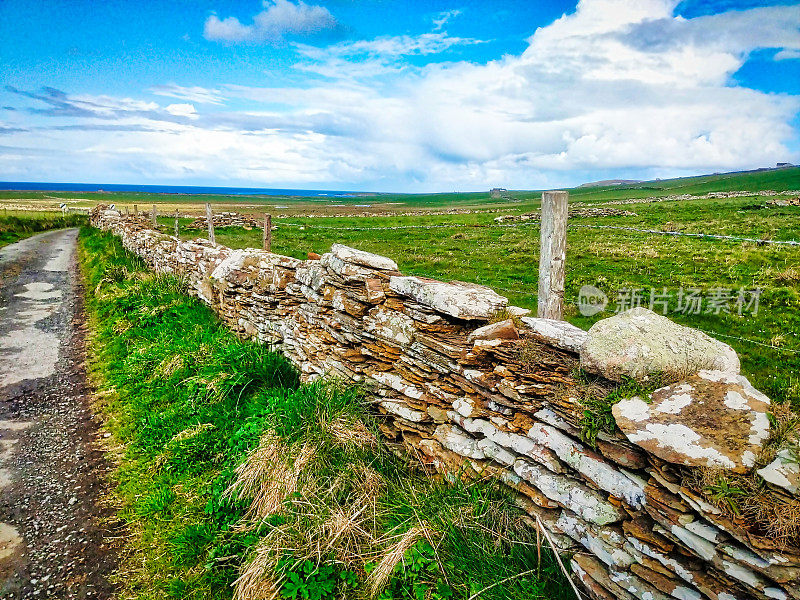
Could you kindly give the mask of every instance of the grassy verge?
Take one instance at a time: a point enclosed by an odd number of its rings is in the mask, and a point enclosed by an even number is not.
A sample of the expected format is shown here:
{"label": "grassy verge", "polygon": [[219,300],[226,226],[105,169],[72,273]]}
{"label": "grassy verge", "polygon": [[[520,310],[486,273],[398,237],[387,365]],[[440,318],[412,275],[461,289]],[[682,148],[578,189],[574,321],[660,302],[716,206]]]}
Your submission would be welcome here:
{"label": "grassy verge", "polygon": [[91,329],[91,370],[117,462],[114,499],[126,528],[125,560],[118,576],[122,598],[253,598],[272,597],[317,599],[379,597],[384,599],[453,598],[509,599],[569,597],[569,591],[547,551],[538,561],[535,534],[508,496],[489,481],[447,484],[409,467],[381,442],[360,391],[328,382],[300,386],[295,370],[279,355],[227,332],[203,303],[187,296],[181,279],[151,273],[112,236],[90,229],[82,229],[80,247]]}
{"label": "grassy verge", "polygon": [[79,226],[87,224],[88,218],[83,215],[69,215],[65,216],[59,215],[37,215],[33,212],[25,216],[0,215],[0,247],[13,243],[40,232],[48,230]]}

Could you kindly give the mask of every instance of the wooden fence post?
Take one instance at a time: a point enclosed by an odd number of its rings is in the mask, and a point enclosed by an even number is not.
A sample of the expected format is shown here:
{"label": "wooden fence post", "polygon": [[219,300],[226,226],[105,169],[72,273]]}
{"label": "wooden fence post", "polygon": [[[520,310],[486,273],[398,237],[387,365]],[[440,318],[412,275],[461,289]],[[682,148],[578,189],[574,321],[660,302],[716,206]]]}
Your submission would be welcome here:
{"label": "wooden fence post", "polygon": [[157,206],[154,204],[152,207],[152,213],[151,217],[153,228],[157,228]]}
{"label": "wooden fence post", "polygon": [[179,216],[179,212],[176,208],[175,214],[174,227],[174,233],[175,237],[179,237],[179,224],[178,220]]}
{"label": "wooden fence post", "polygon": [[209,241],[213,244],[215,244],[215,239],[213,219],[212,209],[211,208],[210,203],[206,203],[206,212],[208,227]]}
{"label": "wooden fence post", "polygon": [[265,215],[263,237],[263,249],[271,253],[271,246],[272,236],[271,232],[272,228],[271,221],[271,214]]}
{"label": "wooden fence post", "polygon": [[133,207],[133,212],[134,216],[138,217],[138,208],[137,204],[134,204]]}
{"label": "wooden fence post", "polygon": [[566,229],[568,214],[568,192],[562,191],[549,191],[542,194],[540,245],[539,277],[538,282],[538,317],[558,320],[562,320],[565,278]]}

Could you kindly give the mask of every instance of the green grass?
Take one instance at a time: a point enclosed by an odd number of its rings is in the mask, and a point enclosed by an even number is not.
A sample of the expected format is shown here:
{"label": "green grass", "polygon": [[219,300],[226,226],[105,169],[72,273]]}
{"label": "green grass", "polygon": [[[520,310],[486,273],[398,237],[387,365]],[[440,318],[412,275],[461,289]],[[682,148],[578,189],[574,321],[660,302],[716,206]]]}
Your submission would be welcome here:
{"label": "green grass", "polygon": [[[272,568],[258,576],[279,578],[282,597],[331,597],[326,590],[333,590],[336,598],[362,597],[370,562],[340,558],[347,551],[341,539],[306,564],[302,540],[314,539],[333,512],[349,506],[364,487],[363,473],[374,472],[381,482],[371,497],[377,509],[372,526],[381,539],[392,540],[422,522],[428,534],[430,550],[421,541],[408,550],[408,560],[390,578],[387,598],[402,598],[435,584],[442,598],[465,598],[487,587],[481,599],[567,598],[571,596],[549,552],[538,562],[534,533],[504,491],[490,481],[445,483],[407,465],[381,443],[358,444],[342,438],[341,431],[361,431],[375,439],[376,426],[368,412],[366,398],[359,390],[324,382],[300,386],[296,372],[282,356],[254,343],[237,339],[199,300],[187,296],[185,283],[174,277],[149,273],[140,260],[124,250],[118,238],[92,229],[81,230],[80,251],[90,324],[90,371],[98,391],[96,404],[111,435],[107,444],[116,461],[113,499],[125,528],[124,561],[118,576],[121,598],[156,599],[168,598],[221,599],[232,597],[231,584],[259,552],[277,553]],[[237,477],[236,470],[263,440],[276,439],[288,459],[305,444],[317,449],[299,491],[284,498],[281,512],[255,524],[246,516],[252,498],[224,494]],[[364,556],[379,559],[382,546]]]}
{"label": "green grass", "polygon": [[40,232],[48,230],[79,226],[87,224],[88,217],[80,215],[72,215],[64,216],[59,213],[7,212],[3,211],[0,215],[0,247],[13,243]]}

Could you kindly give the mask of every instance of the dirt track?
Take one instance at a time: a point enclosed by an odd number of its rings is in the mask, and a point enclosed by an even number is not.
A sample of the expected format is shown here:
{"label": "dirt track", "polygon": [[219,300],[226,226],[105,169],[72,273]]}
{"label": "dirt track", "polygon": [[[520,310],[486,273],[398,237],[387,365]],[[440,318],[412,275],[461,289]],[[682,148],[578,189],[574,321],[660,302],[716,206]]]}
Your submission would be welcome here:
{"label": "dirt track", "polygon": [[108,533],[99,521],[108,512],[99,503],[108,466],[95,442],[100,434],[89,410],[83,355],[82,307],[75,256],[77,229],[47,232],[0,249],[0,598],[110,598],[114,589],[106,579],[116,565],[115,553],[102,542]]}

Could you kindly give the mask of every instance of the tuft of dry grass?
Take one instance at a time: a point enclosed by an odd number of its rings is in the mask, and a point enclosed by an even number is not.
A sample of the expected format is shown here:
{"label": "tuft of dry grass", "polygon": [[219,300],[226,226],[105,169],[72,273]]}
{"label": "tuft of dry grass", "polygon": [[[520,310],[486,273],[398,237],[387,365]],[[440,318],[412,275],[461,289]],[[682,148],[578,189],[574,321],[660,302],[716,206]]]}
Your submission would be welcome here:
{"label": "tuft of dry grass", "polygon": [[243,500],[251,497],[252,501],[244,517],[244,522],[250,522],[244,527],[249,527],[280,511],[286,499],[297,491],[300,474],[307,464],[313,460],[316,455],[316,449],[311,444],[306,444],[296,453],[272,433],[268,433],[263,436],[259,445],[236,470],[236,479],[224,494],[227,498]]}
{"label": "tuft of dry grass", "polygon": [[362,421],[340,416],[326,424],[325,428],[328,434],[332,436],[336,442],[343,446],[350,446],[362,449],[376,449],[379,445],[377,438],[366,426]]}
{"label": "tuft of dry grass", "polygon": [[276,576],[275,569],[274,549],[270,546],[271,540],[267,538],[256,547],[250,560],[242,569],[239,576],[235,581],[233,587],[233,600],[273,600],[278,598],[280,591],[281,577]]}
{"label": "tuft of dry grass", "polygon": [[154,375],[159,375],[168,378],[178,370],[184,366],[183,358],[180,354],[176,354],[169,357],[165,357],[163,361],[154,369]]}
{"label": "tuft of dry grass", "polygon": [[397,566],[403,559],[407,551],[420,539],[431,537],[425,522],[411,528],[403,534],[388,548],[381,559],[370,573],[365,583],[370,598],[375,598],[381,593],[388,583]]}
{"label": "tuft of dry grass", "polygon": [[774,274],[774,279],[779,282],[786,283],[790,284],[800,282],[800,267],[790,266],[783,270],[779,271]]}

